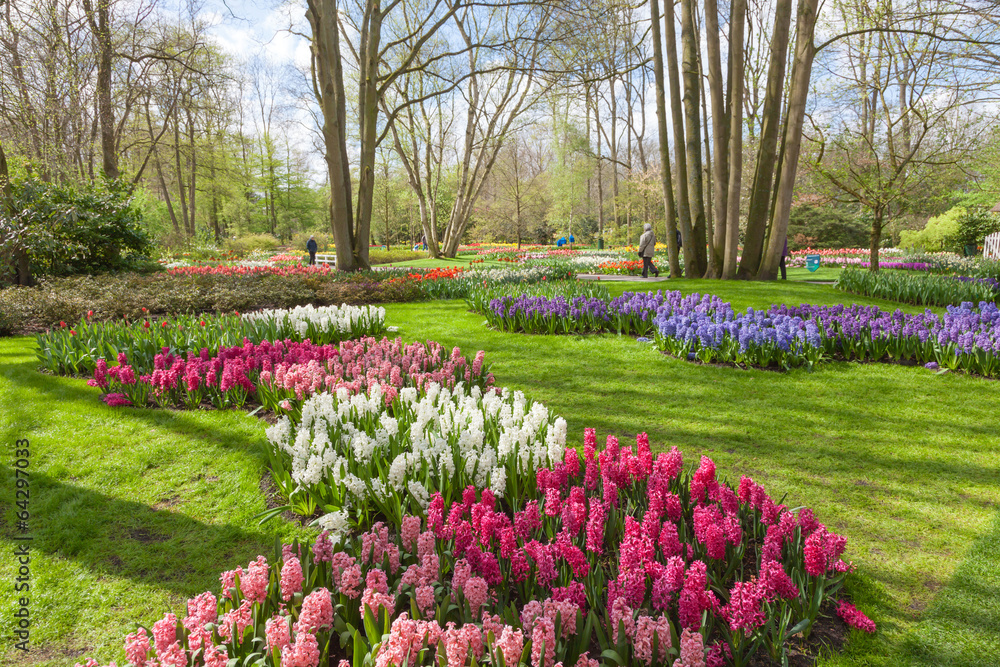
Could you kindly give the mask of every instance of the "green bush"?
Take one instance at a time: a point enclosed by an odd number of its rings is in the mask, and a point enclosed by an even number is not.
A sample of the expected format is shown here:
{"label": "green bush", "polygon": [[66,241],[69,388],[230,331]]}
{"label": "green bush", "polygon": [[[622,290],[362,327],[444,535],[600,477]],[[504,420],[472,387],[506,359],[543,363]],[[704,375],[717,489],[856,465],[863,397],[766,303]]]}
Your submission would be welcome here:
{"label": "green bush", "polygon": [[900,232],[900,245],[907,248],[921,248],[930,252],[949,250],[953,250],[955,245],[954,237],[958,234],[961,219],[967,215],[967,210],[963,207],[954,207],[943,214],[929,219],[926,225],[922,230],[916,231],[905,230]]}
{"label": "green bush", "polygon": [[428,257],[428,253],[422,250],[418,251],[411,250],[405,247],[400,247],[396,246],[389,250],[382,248],[371,248],[369,251],[369,261],[371,265],[376,265],[424,259]]}
{"label": "green bush", "polygon": [[788,228],[788,242],[790,251],[806,248],[819,249],[830,249],[867,247],[870,239],[870,228],[855,216],[831,206],[803,205],[792,208],[790,213]]}
{"label": "green bush", "polygon": [[133,203],[128,184],[118,181],[97,182],[80,186],[48,183],[31,176],[11,183],[14,216],[0,215],[0,253],[18,250],[27,251],[33,274],[59,276],[127,270],[152,252],[152,244],[142,225],[141,213]]}
{"label": "green bush", "polygon": [[1000,232],[1000,215],[992,213],[982,208],[969,210],[958,220],[958,231],[954,238],[954,251],[961,252],[967,246],[982,247],[986,236],[996,232]]}
{"label": "green bush", "polygon": [[269,234],[254,234],[232,239],[226,240],[226,247],[233,252],[242,256],[250,253],[256,250],[269,251],[276,251],[280,247],[280,243],[277,238]]}
{"label": "green bush", "polygon": [[302,254],[304,257],[307,252],[306,245],[310,236],[314,236],[318,247],[318,252],[333,252],[335,247],[332,234],[320,232],[310,232],[308,233],[298,233],[294,234],[289,245],[289,252]]}

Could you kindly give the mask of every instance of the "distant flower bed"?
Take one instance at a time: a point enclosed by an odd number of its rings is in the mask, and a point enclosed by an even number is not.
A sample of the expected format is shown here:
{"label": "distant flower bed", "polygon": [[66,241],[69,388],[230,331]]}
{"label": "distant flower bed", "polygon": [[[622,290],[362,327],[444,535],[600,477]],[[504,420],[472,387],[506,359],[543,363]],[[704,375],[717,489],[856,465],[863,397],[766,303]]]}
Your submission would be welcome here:
{"label": "distant flower bed", "polygon": [[293,275],[328,275],[335,271],[327,265],[300,265],[296,266],[284,265],[276,265],[266,261],[250,261],[246,266],[238,265],[190,266],[173,268],[166,271],[172,275],[215,275],[232,276],[237,275],[241,276],[272,275],[284,276]]}
{"label": "distant flower bed", "polygon": [[123,405],[197,408],[205,404],[219,409],[244,407],[251,400],[280,414],[299,415],[304,399],[316,393],[345,391],[350,395],[367,391],[374,385],[380,386],[384,396],[394,396],[402,387],[419,386],[431,381],[449,386],[458,382],[485,387],[492,385],[493,378],[484,365],[481,351],[471,362],[455,347],[449,356],[441,345],[433,342],[404,345],[401,340],[363,338],[357,341],[344,341],[339,346],[287,341],[224,347],[213,355],[206,350],[179,355],[163,352],[155,355],[152,370],[136,368],[125,353],[119,353],[114,367],[103,358],[97,360],[94,376],[87,383],[103,390],[103,399],[110,405]]}
{"label": "distant flower bed", "polygon": [[244,314],[181,316],[160,320],[144,319],[130,323],[120,321],[96,322],[88,315],[72,326],[64,324],[36,337],[37,355],[44,368],[54,373],[69,374],[84,374],[93,372],[98,358],[115,359],[121,353],[125,354],[139,373],[152,372],[155,355],[165,352],[182,357],[189,351],[200,355],[203,349],[213,354],[224,347],[266,341],[302,341],[307,339],[318,345],[334,343],[353,338],[381,335],[385,330],[385,309],[377,306],[345,306],[316,307],[308,306],[287,310],[270,309]]}
{"label": "distant flower bed", "polygon": [[[582,460],[573,449],[554,465],[537,470],[533,492],[508,505],[488,489],[450,488],[453,502],[434,492],[425,510],[333,539],[324,531],[311,549],[294,543],[221,575],[218,595],[209,591],[189,600],[184,618],[168,613],[149,630],[141,627],[125,638],[125,654],[133,666],[204,664],[213,667],[230,664],[293,667],[324,667],[340,659],[341,667],[424,665],[522,667],[647,665],[679,667],[745,665],[757,655],[780,665],[794,636],[809,637],[823,605],[836,600],[849,564],[842,561],[847,539],[827,530],[808,509],[790,511],[747,476],[735,487],[717,478],[714,462],[703,456],[696,470],[685,474],[682,456],[676,448],[653,457],[645,433],[638,436],[634,452],[609,435],[606,447],[598,452],[594,430],[587,429]],[[837,612],[852,626],[871,633],[875,624],[854,606],[842,601]]]}

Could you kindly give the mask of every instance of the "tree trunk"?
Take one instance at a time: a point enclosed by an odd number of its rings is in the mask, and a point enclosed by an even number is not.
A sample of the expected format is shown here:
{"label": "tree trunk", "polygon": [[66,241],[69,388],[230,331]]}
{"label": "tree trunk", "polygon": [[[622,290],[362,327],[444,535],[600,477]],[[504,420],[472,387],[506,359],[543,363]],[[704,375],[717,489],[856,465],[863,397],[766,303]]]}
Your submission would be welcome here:
{"label": "tree trunk", "polygon": [[812,65],[816,50],[813,37],[817,14],[818,0],[799,0],[795,57],[792,68],[791,82],[784,140],[782,162],[773,213],[768,247],[758,275],[759,279],[771,280],[776,277],[784,248],[798,162],[800,154],[806,103],[808,96]]}
{"label": "tree trunk", "polygon": [[95,12],[90,0],[84,0],[84,7],[97,50],[97,88],[98,112],[100,123],[103,170],[106,178],[116,179],[120,176],[115,141],[115,123],[111,95],[112,51],[109,0],[97,0],[98,4]]}
{"label": "tree trunk", "polygon": [[690,262],[686,251],[685,256],[685,275],[690,278],[702,278],[706,271],[706,240],[705,227],[706,223],[702,171],[699,95],[700,89],[698,59],[698,46],[695,28],[695,0],[682,0],[682,39],[684,96],[685,136],[688,165],[688,192],[691,220],[691,242],[685,241],[685,248],[691,244]]}
{"label": "tree trunk", "polygon": [[654,63],[654,77],[656,88],[656,104],[658,127],[662,194],[665,207],[668,254],[670,277],[675,278],[681,275],[678,257],[679,249],[676,240],[677,221],[671,176],[665,98],[665,85],[663,71],[663,57],[661,40],[659,0],[650,0]]}
{"label": "tree trunk", "polygon": [[[718,8],[716,0],[705,0],[705,33],[707,45],[708,67],[708,80],[712,117],[714,161],[713,168],[714,231],[709,264],[709,276],[717,278],[722,276],[727,239],[728,192],[729,170],[733,165],[728,164],[729,138],[729,119],[726,112],[723,85],[719,37]],[[730,47],[730,59],[736,51],[742,57],[742,38],[739,43],[730,42],[735,45]]]}
{"label": "tree trunk", "polygon": [[680,89],[675,24],[674,0],[665,0],[664,16],[666,63],[671,104],[672,123],[677,179],[677,218],[682,237],[682,243],[685,262],[685,268],[689,265],[693,256],[694,248],[692,241],[690,209],[688,190],[688,173],[686,152],[684,140],[685,134]]}
{"label": "tree trunk", "polygon": [[781,118],[781,105],[784,82],[791,13],[791,0],[776,0],[774,29],[772,35],[767,87],[761,116],[762,126],[755,171],[751,187],[743,254],[737,273],[738,279],[750,279],[756,276],[759,269],[765,234],[767,230],[768,214]]}
{"label": "tree trunk", "polygon": [[331,226],[336,246],[338,270],[353,270],[359,267],[354,255],[354,231],[349,160],[346,145],[347,135],[346,104],[337,19],[339,9],[337,0],[308,0],[307,16],[312,30],[312,64],[315,71],[316,88],[315,92],[323,114],[323,135],[331,192],[330,208]]}
{"label": "tree trunk", "polygon": [[728,207],[726,222],[727,226],[725,255],[722,279],[732,279],[736,276],[739,238],[739,222],[742,173],[742,155],[743,151],[742,136],[743,129],[742,102],[744,94],[744,53],[743,49],[744,33],[747,4],[746,0],[733,0],[732,11],[730,22],[730,98],[729,177],[727,203]]}
{"label": "tree trunk", "polygon": [[879,272],[879,253],[882,231],[884,211],[880,206],[873,211],[873,217],[872,228],[870,238],[870,256],[869,261],[870,265],[869,270],[874,273]]}

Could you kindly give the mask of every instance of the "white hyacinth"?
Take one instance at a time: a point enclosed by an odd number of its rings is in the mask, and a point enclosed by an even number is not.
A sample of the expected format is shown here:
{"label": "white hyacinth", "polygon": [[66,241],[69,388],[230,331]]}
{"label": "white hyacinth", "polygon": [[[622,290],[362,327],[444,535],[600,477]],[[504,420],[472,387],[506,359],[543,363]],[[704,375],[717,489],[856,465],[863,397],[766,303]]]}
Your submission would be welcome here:
{"label": "white hyacinth", "polygon": [[509,477],[533,476],[539,467],[553,467],[563,460],[566,446],[566,420],[553,416],[543,404],[530,402],[523,393],[506,389],[500,393],[465,387],[461,382],[452,390],[430,383],[420,392],[410,386],[400,391],[396,408],[387,408],[379,391],[372,394],[316,394],[304,401],[301,422],[296,428],[286,416],[266,431],[275,453],[284,457],[293,482],[305,491],[320,485],[347,492],[339,497],[352,500],[353,506],[412,503],[414,511],[424,511],[433,491],[473,486],[490,489],[498,496],[505,494]]}

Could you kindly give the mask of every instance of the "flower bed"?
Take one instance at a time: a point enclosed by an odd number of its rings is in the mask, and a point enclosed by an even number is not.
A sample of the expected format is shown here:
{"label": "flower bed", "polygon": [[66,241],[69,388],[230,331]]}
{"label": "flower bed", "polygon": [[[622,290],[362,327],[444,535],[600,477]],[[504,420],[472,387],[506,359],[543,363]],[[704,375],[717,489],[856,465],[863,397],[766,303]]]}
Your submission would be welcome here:
{"label": "flower bed", "polygon": [[287,341],[255,344],[248,341],[243,346],[223,347],[214,357],[206,350],[181,356],[165,352],[155,355],[153,369],[147,374],[133,366],[125,353],[118,354],[118,366],[109,366],[104,358],[97,360],[94,377],[87,383],[104,391],[103,399],[110,405],[157,405],[196,408],[206,403],[220,409],[243,406],[252,400],[280,414],[299,415],[303,401],[314,393],[345,391],[349,395],[365,391],[376,384],[387,397],[407,386],[420,386],[429,381],[451,386],[458,382],[485,387],[493,385],[493,376],[484,365],[481,350],[471,362],[455,347],[449,356],[440,344],[433,342],[404,345],[400,340],[366,338],[344,341],[339,346]]}
{"label": "flower bed", "polygon": [[164,352],[181,357],[190,352],[199,353],[203,350],[214,353],[223,348],[265,341],[310,341],[320,346],[349,339],[382,334],[385,330],[385,309],[377,306],[344,306],[319,307],[307,306],[289,310],[271,309],[245,314],[181,316],[155,321],[144,319],[131,323],[117,321],[95,322],[89,313],[72,327],[62,323],[57,328],[36,336],[38,358],[44,368],[57,374],[88,374],[94,371],[98,358],[114,359],[124,352],[137,373],[147,373],[153,370],[155,356]]}
{"label": "flower bed", "polygon": [[999,295],[996,280],[932,275],[914,275],[899,273],[873,273],[848,268],[841,272],[835,287],[847,292],[918,305],[941,306],[966,302],[995,301]]}
{"label": "flower bed", "polygon": [[[188,601],[186,617],[167,614],[148,631],[141,627],[125,639],[125,656],[134,667],[238,664],[295,667],[319,667],[341,658],[340,667],[423,665],[555,666],[670,665],[677,667],[744,665],[761,652],[779,664],[793,635],[809,636],[824,603],[835,599],[850,565],[841,560],[847,539],[828,531],[807,508],[793,512],[776,502],[754,481],[744,476],[735,488],[717,478],[714,463],[704,456],[693,474],[683,473],[682,455],[676,448],[653,457],[644,433],[637,437],[635,453],[610,436],[604,451],[596,451],[596,433],[587,429],[583,459],[570,449],[561,463],[537,472],[536,498],[505,508],[490,491],[467,487],[453,503],[434,493],[425,513],[403,517],[397,524],[376,523],[362,534],[333,541],[324,531],[310,550],[295,543],[220,576],[220,594],[206,592]],[[874,624],[853,606],[841,602],[840,615],[855,627],[873,632]]]}
{"label": "flower bed", "polygon": [[[453,496],[469,485],[490,489],[496,497],[506,497],[514,506],[535,495],[534,471],[561,463],[565,451],[566,421],[553,416],[542,404],[529,402],[521,392],[482,391],[479,386],[454,385],[453,390],[424,382],[426,376],[417,377],[410,388],[375,384],[367,391],[351,397],[345,387],[335,394],[318,394],[305,401],[297,424],[286,416],[268,430],[272,476],[296,512],[309,517],[318,506],[339,514],[336,524],[367,527],[377,515],[398,525],[405,513],[425,513],[431,493],[440,492],[449,506]],[[480,376],[481,355],[467,371]]]}
{"label": "flower bed", "polygon": [[605,331],[642,336],[655,333],[658,348],[679,358],[754,366],[788,368],[804,365],[811,367],[827,357],[866,361],[910,360],[922,363],[933,362],[951,370],[963,370],[989,377],[1000,376],[1000,314],[995,303],[981,301],[977,309],[971,302],[949,307],[943,318],[929,312],[916,316],[882,311],[876,307],[773,306],[766,311],[749,310],[737,314],[728,303],[715,296],[661,291],[624,294],[607,302],[599,298],[508,296],[492,300],[484,313],[489,324],[501,330],[534,333],[587,333]]}

